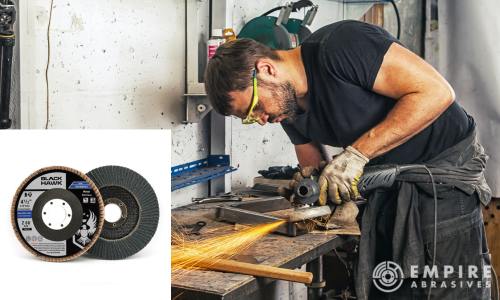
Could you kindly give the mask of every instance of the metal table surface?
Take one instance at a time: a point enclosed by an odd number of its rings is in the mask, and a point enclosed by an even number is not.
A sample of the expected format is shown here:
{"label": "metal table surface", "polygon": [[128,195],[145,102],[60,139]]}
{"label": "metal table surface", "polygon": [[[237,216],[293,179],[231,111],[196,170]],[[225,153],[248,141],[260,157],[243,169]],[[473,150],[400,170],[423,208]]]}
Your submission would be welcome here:
{"label": "metal table surface", "polygon": [[[299,268],[343,244],[343,239],[334,234],[326,232],[314,232],[295,237],[289,237],[277,234],[270,234],[259,240],[240,255],[253,257],[261,264],[282,267],[292,269]],[[180,277],[172,275],[172,299],[244,299],[269,284],[275,280],[246,275],[213,271],[193,270]],[[215,208],[221,203],[197,204],[172,210],[172,219],[179,224],[193,224],[199,221],[204,221],[208,224],[200,231],[201,235],[193,238],[203,239],[234,232],[234,225],[215,221]]]}

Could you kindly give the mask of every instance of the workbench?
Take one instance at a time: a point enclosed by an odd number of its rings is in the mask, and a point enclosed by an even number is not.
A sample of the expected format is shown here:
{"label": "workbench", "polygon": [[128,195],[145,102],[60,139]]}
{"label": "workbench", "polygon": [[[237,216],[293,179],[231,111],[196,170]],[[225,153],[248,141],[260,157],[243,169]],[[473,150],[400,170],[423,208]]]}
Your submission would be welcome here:
{"label": "workbench", "polygon": [[[313,283],[322,282],[322,256],[343,244],[343,238],[334,234],[323,231],[310,233],[294,237],[289,237],[278,234],[270,234],[261,239],[254,244],[240,256],[232,259],[245,261],[245,257],[255,259],[255,263],[293,269],[299,268],[307,263],[307,270],[314,273]],[[273,279],[259,278],[247,275],[212,271],[194,270],[179,278],[173,274],[172,279],[172,299],[223,299],[227,300],[234,299],[269,299],[262,295],[258,295],[263,288],[273,282]],[[206,204],[196,204],[172,210],[172,219],[179,224],[193,224],[199,221],[204,221],[208,224],[200,230],[200,236],[189,236],[195,239],[204,239],[234,232],[234,225],[215,221],[215,215],[216,207],[225,204],[217,203],[208,203]]]}

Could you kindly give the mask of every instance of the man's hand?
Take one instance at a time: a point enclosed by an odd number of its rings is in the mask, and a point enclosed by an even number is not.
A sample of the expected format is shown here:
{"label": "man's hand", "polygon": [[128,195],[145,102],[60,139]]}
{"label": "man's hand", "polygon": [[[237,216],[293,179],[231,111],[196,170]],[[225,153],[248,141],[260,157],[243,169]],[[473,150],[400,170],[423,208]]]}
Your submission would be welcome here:
{"label": "man's hand", "polygon": [[353,147],[348,146],[343,152],[333,158],[333,160],[324,168],[318,181],[320,188],[320,199],[322,199],[326,202],[327,196],[334,204],[340,204],[345,201],[355,200],[359,195],[357,187],[359,179],[363,173],[364,166],[369,162],[369,159]]}

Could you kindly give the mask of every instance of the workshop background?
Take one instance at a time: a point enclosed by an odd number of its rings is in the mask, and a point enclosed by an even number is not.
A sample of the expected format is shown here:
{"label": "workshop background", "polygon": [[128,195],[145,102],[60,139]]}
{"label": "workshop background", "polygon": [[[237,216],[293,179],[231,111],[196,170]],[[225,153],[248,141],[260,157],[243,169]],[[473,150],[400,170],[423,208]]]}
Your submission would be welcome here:
{"label": "workshop background", "polygon": [[[186,124],[186,94],[190,85],[199,86],[205,64],[203,60],[211,22],[214,18],[221,27],[232,27],[236,33],[251,19],[274,7],[290,1],[264,0],[247,1],[241,0],[106,0],[15,0],[18,13],[16,25],[17,39],[13,62],[11,115],[14,129],[94,129],[159,128],[172,130],[172,166],[206,158],[210,154],[230,154],[230,165],[239,169],[224,178],[187,187],[172,193],[172,208],[190,204],[193,197],[203,197],[218,191],[251,185],[257,171],[275,165],[293,165],[297,163],[293,147],[279,125],[273,124],[262,127],[255,125],[243,126],[240,120],[220,117],[210,113],[196,122]],[[490,157],[487,168],[487,178],[495,197],[500,197],[500,141],[497,137],[500,129],[500,101],[496,98],[499,93],[500,51],[500,21],[494,14],[500,10],[500,3],[495,0],[395,0],[401,19],[401,41],[411,50],[424,58],[442,72],[455,88],[457,99],[478,121],[480,139]],[[314,0],[320,6],[316,17],[309,29],[313,31],[327,24],[344,19],[356,19],[379,24],[396,36],[397,26],[394,10],[387,0]],[[494,224],[486,227],[491,233],[500,225],[493,221],[493,214],[485,214],[485,221]],[[281,289],[278,295],[292,293],[296,284]],[[291,16],[303,17],[302,11]],[[209,9],[211,3],[217,9]]]}

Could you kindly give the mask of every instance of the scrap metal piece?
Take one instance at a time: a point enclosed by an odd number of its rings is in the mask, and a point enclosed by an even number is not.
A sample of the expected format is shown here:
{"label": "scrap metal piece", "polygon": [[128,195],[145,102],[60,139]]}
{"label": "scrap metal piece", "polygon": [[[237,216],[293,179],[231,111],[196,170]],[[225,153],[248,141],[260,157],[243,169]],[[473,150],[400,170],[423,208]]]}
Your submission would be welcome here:
{"label": "scrap metal piece", "polygon": [[230,193],[226,193],[226,194],[219,195],[206,197],[198,197],[192,198],[192,202],[199,204],[204,203],[224,202],[229,201],[227,202],[236,201],[242,201],[244,197]]}
{"label": "scrap metal piece", "polygon": [[184,225],[185,229],[186,228],[192,229],[185,234],[189,235],[200,235],[200,231],[207,223],[204,221],[198,221],[197,223],[188,225]]}

